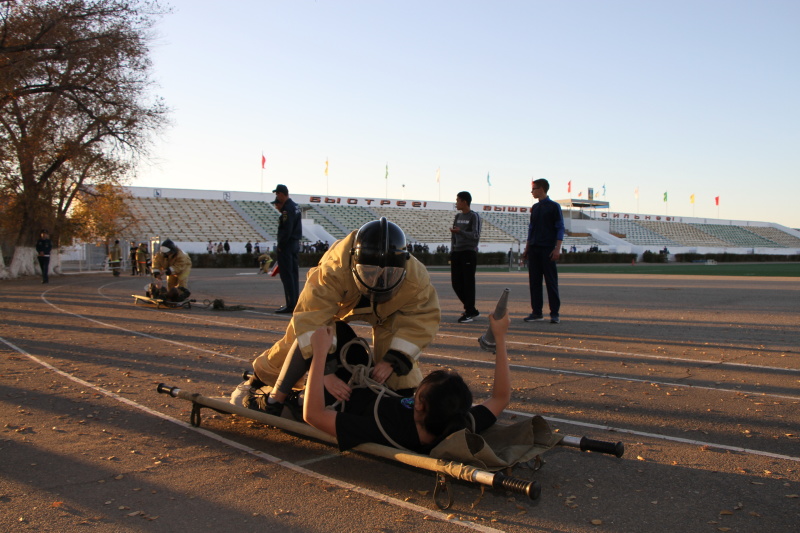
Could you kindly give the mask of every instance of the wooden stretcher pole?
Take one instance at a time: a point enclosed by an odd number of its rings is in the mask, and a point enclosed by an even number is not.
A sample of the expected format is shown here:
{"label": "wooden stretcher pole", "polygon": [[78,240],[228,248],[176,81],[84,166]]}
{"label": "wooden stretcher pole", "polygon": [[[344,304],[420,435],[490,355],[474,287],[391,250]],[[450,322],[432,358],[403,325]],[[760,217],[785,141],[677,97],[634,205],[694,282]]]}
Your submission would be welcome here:
{"label": "wooden stretcher pole", "polygon": [[[539,482],[517,479],[498,472],[490,472],[460,463],[441,460],[424,455],[403,451],[390,447],[373,443],[366,443],[354,447],[355,450],[402,463],[411,466],[447,475],[460,480],[484,485],[524,495],[534,501],[540,496],[541,488]],[[235,414],[261,422],[265,424],[335,445],[337,441],[334,437],[306,424],[232,404],[227,401],[203,396],[198,393],[193,393],[174,387],[168,386],[162,383],[157,386],[157,392],[165,394],[222,412]],[[191,422],[195,427],[200,425],[199,411],[193,409]]]}

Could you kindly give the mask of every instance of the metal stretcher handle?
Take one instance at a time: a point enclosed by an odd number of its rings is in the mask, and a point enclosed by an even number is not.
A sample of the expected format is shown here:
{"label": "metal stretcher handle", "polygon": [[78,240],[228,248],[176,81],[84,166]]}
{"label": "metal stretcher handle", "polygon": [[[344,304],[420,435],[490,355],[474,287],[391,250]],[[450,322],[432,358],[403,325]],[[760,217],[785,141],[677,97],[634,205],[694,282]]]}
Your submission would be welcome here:
{"label": "metal stretcher handle", "polygon": [[526,495],[530,500],[536,500],[540,497],[541,491],[541,484],[537,481],[531,481],[510,477],[498,472],[494,474],[494,479],[492,484],[493,488],[506,490],[514,493]]}
{"label": "metal stretcher handle", "polygon": [[157,392],[163,394],[168,394],[173,397],[177,397],[180,390],[178,387],[173,387],[169,386],[164,383],[160,383],[157,387]]}
{"label": "metal stretcher handle", "polygon": [[[411,466],[448,475],[454,478],[495,488],[499,488],[527,496],[532,500],[538,499],[542,490],[538,482],[513,478],[499,472],[491,472],[466,465],[445,461],[428,456],[404,451],[374,443],[362,443],[354,448],[354,450],[389,459]],[[224,400],[204,396],[161,383],[157,387],[157,392],[193,402],[191,418],[192,426],[200,427],[200,409],[204,407],[241,416],[260,421],[266,424],[335,445],[335,438],[309,425],[232,404]],[[454,464],[459,468],[452,468]]]}
{"label": "metal stretcher handle", "polygon": [[624,454],[624,444],[621,442],[612,442],[596,440],[585,436],[581,437],[569,436],[564,436],[562,440],[559,444],[570,447],[578,448],[582,451],[589,451],[613,455],[619,458]]}

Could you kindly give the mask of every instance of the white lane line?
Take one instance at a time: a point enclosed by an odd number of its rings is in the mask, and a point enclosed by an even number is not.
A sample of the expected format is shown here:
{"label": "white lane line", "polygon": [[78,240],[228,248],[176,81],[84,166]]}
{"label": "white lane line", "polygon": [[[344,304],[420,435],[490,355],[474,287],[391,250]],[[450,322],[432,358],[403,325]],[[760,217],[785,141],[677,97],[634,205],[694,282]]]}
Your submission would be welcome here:
{"label": "white lane line", "polygon": [[[580,347],[558,346],[557,345],[517,341],[507,341],[507,345],[516,345],[524,347],[534,347],[573,352],[580,352],[631,358],[661,360],[673,362],[683,362],[704,365],[739,367],[745,369],[753,369],[792,373],[800,373],[800,369],[748,364],[722,361],[718,360],[696,359],[629,352]],[[170,312],[170,316],[179,316],[188,320],[193,320],[228,326],[254,330],[283,336],[283,331],[264,330],[234,323],[221,322],[208,319],[204,317],[195,317],[188,315],[176,315]],[[468,336],[443,333],[439,332],[436,337],[473,340]],[[273,313],[249,310],[243,312],[264,316],[278,316]],[[371,329],[371,325],[351,323],[351,327],[362,327]],[[100,294],[107,299],[115,302],[113,298]],[[169,311],[158,310],[159,312],[168,313]]]}
{"label": "white lane line", "polygon": [[146,333],[129,329],[124,327],[108,323],[71,312],[56,305],[51,302],[42,293],[41,297],[43,301],[55,309],[63,313],[103,326],[152,339],[191,349],[214,356],[222,357],[239,361],[245,361],[249,362],[252,360],[204,349],[167,338],[159,337]]}
{"label": "white lane line", "polygon": [[[156,308],[152,308],[140,307],[140,309],[146,309],[151,312],[157,312],[167,314],[172,317],[178,317],[190,321],[203,322],[218,325],[256,331],[263,333],[274,334],[283,337],[284,331],[279,331],[267,330],[260,328],[244,325],[209,319],[205,317],[199,317],[187,314],[177,314],[173,311]],[[116,282],[103,285],[97,288],[97,292],[99,296],[114,303],[119,302],[119,299],[110,297],[102,293],[102,290],[109,286],[116,284]],[[244,310],[247,312],[261,314],[272,314],[270,313],[259,313],[254,311]],[[55,305],[45,300],[48,304],[55,307]],[[53,289],[48,289],[48,291]]]}
{"label": "white lane line", "polygon": [[[653,433],[583,422],[579,422],[553,417],[544,417],[546,420],[564,424],[591,428],[616,433],[622,433],[687,444],[738,452],[742,453],[792,461],[796,462],[800,462],[800,457],[790,456],[752,449],[678,437],[675,437]],[[529,413],[507,410],[505,412],[519,415],[529,417]]]}
{"label": "white lane line", "polygon": [[[599,378],[620,381],[638,383],[660,385],[688,389],[695,389],[738,394],[793,400],[800,400],[800,396],[783,395],[740,389],[735,389],[697,385],[676,382],[658,381],[650,379],[624,377],[607,374],[602,374],[589,372],[522,365],[510,364],[510,368],[517,370],[528,371],[537,371],[547,373],[571,375],[593,378]],[[444,355],[437,355],[426,353],[427,356],[438,358],[453,360],[493,367],[495,363],[486,361],[476,360]]]}
{"label": "white lane line", "polygon": [[[800,458],[755,450],[701,441],[694,441],[677,437],[672,437],[650,433],[582,422],[571,421],[564,419],[548,418],[550,420],[609,431],[639,435],[666,440],[700,445],[752,454],[785,459],[800,462]],[[731,392],[738,394],[748,394],[798,400],[800,397],[773,395],[757,392],[751,392],[733,389],[728,389],[663,382],[631,378],[624,378],[592,373],[534,367],[519,365],[509,365],[513,368],[524,370],[534,370],[553,373],[559,373],[601,378],[685,388],[696,388],[714,391]],[[117,326],[111,325],[70,312],[61,310],[71,315],[112,327],[128,332],[159,340],[165,340],[178,345],[233,359],[244,360],[244,359],[217,353],[167,339],[163,339]],[[450,356],[424,353],[428,356],[490,366],[493,364],[488,362]],[[48,304],[57,309],[61,309],[48,301],[41,295]],[[526,416],[531,415],[512,411],[507,412],[522,414]]]}
{"label": "white lane line", "polygon": [[[507,345],[516,345],[528,347],[534,347],[571,352],[579,352],[611,355],[621,357],[627,357],[645,359],[650,359],[691,363],[705,365],[742,367],[746,369],[772,370],[776,371],[794,373],[800,373],[800,368],[788,368],[760,365],[756,365],[745,363],[738,363],[715,360],[696,359],[631,352],[627,352],[580,347],[562,346],[550,344],[516,341],[507,341]],[[473,339],[466,336],[439,333],[438,336],[462,339]]]}
{"label": "white lane line", "polygon": [[326,483],[346,489],[403,509],[467,528],[486,533],[504,533],[500,530],[459,520],[445,513],[433,510],[388,496],[379,492],[359,486],[309,470],[299,465],[255,449],[177,419],[130,400],[108,390],[85,381],[59,369],[52,365],[25,351],[0,336],[0,341],[19,353],[25,356],[34,362],[63,377],[134,408],[192,431],[263,460],[304,475],[318,479]]}
{"label": "white lane line", "polygon": [[[624,377],[588,372],[511,364],[511,368],[526,371],[537,371],[556,374],[571,375],[636,383],[652,384],[687,389],[694,389],[737,394],[745,394],[764,397],[793,400],[800,400],[800,396],[782,395],[748,390],[723,388],[647,379]],[[51,302],[42,293],[41,298],[50,306],[64,313],[129,333],[167,342],[186,348],[194,349],[207,354],[250,363],[250,359],[244,358],[207,350],[166,338],[157,337],[146,333],[140,332],[104,322],[62,309]],[[466,358],[423,352],[425,356],[435,358],[446,359],[468,363],[490,366],[494,363]],[[204,321],[221,325],[234,326],[223,322],[216,322],[206,319]],[[774,370],[782,370],[772,367],[762,367]]]}

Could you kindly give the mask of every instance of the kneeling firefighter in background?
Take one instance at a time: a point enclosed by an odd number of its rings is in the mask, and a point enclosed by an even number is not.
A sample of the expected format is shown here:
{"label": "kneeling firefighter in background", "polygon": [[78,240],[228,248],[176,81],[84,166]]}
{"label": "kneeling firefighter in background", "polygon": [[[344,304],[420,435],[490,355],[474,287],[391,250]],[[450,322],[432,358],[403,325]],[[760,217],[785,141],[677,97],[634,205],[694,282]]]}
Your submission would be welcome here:
{"label": "kneeling firefighter in background", "polygon": [[[161,245],[159,252],[153,256],[152,267],[154,280],[150,285],[148,291],[148,297],[176,302],[186,300],[189,296],[188,281],[192,265],[190,257],[176,246],[170,239],[166,239]],[[166,275],[166,287],[163,281]]]}

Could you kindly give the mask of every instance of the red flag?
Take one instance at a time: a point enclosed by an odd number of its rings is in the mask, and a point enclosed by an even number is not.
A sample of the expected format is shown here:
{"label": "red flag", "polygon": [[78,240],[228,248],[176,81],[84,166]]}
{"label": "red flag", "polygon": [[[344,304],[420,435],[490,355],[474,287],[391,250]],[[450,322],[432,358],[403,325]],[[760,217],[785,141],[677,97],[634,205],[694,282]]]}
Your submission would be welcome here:
{"label": "red flag", "polygon": [[582,197],[582,191],[578,193],[578,197]]}
{"label": "red flag", "polygon": [[571,191],[571,181],[569,181],[568,184],[568,191],[566,192],[570,193]]}
{"label": "red flag", "polygon": [[262,157],[261,161],[262,165],[262,169],[266,168],[265,167],[266,158],[265,157],[262,152]]}
{"label": "red flag", "polygon": [[720,197],[718,196],[715,197],[715,202],[716,206],[719,206]]}

